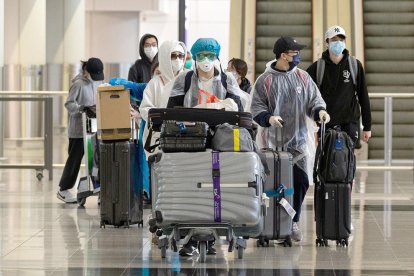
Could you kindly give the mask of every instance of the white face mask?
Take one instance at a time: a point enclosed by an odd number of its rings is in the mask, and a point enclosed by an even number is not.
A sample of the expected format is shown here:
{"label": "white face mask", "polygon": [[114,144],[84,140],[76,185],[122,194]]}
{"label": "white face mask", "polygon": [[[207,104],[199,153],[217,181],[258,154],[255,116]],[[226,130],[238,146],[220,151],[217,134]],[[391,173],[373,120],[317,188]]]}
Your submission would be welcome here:
{"label": "white face mask", "polygon": [[174,74],[175,74],[181,70],[183,68],[184,62],[182,59],[176,58],[178,59],[171,60],[172,69]]}
{"label": "white face mask", "polygon": [[151,62],[155,56],[158,52],[158,48],[156,47],[145,47],[144,50],[144,52],[148,58],[149,58]]}
{"label": "white face mask", "polygon": [[213,61],[211,61],[207,58],[202,61],[197,61],[197,67],[203,71],[205,72],[209,72],[213,67],[214,65]]}

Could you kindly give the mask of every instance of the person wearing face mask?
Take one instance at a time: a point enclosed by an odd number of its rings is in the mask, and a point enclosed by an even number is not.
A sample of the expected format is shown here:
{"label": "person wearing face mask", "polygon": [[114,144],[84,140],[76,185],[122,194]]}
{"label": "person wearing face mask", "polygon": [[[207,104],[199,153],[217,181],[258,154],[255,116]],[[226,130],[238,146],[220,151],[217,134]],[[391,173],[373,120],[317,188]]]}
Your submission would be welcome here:
{"label": "person wearing face mask", "polygon": [[[184,62],[187,50],[184,43],[179,41],[166,41],[161,44],[158,57],[160,75],[154,75],[147,85],[144,91],[143,98],[139,110],[143,120],[147,121],[148,117],[148,113],[151,108],[165,108],[167,104],[174,81],[177,75],[183,71],[184,67]],[[143,142],[145,145],[148,135],[148,128],[146,127],[143,134]],[[153,140],[151,144],[154,144],[156,137],[159,133],[154,133],[152,138]],[[147,157],[150,154],[146,151]]]}
{"label": "person wearing face mask", "polygon": [[68,112],[68,135],[69,141],[68,152],[68,156],[59,184],[60,189],[57,193],[57,198],[67,203],[76,203],[77,201],[76,195],[73,195],[69,190],[73,188],[76,182],[82,160],[84,153],[82,120],[82,112],[85,111],[85,107],[96,105],[96,101],[97,87],[104,81],[103,64],[99,58],[91,58],[86,61],[82,61],[82,72],[75,77],[72,82],[65,105]]}
{"label": "person wearing face mask", "polygon": [[187,51],[187,54],[185,63],[184,68],[185,66],[185,70],[190,71],[188,70],[193,70],[193,60],[192,55],[190,51]]}
{"label": "person wearing face mask", "polygon": [[248,93],[250,93],[251,87],[250,81],[246,78],[247,70],[248,69],[247,64],[244,60],[235,58],[232,58],[228,63],[227,71],[232,73],[236,80],[238,84],[240,89]]}
{"label": "person wearing face mask", "polygon": [[135,61],[135,63],[130,67],[128,75],[128,80],[138,83],[148,83],[151,78],[151,67],[153,63],[157,60],[158,46],[158,40],[156,36],[152,34],[146,34],[141,37],[139,45],[139,54],[141,58]]}
{"label": "person wearing face mask", "polygon": [[243,111],[250,99],[247,94],[240,90],[236,81],[229,73],[224,73],[221,69],[221,64],[218,70],[214,65],[218,59],[220,51],[220,45],[214,38],[199,38],[193,45],[191,49],[191,53],[193,57],[195,70],[181,73],[175,80],[167,107],[171,108],[176,106],[193,107],[206,102],[200,102],[200,90],[203,90],[221,100],[228,98],[232,99],[237,105],[239,111]]}
{"label": "person wearing face mask", "polygon": [[[346,48],[346,34],[344,29],[339,26],[332,26],[325,32],[325,41],[328,48],[322,55],[321,60],[315,62],[306,70],[318,85],[322,96],[326,102],[327,106],[327,110],[331,116],[331,120],[327,128],[340,125],[342,130],[349,134],[355,145],[358,145],[360,136],[360,117],[362,114],[362,122],[363,128],[362,139],[367,142],[371,136],[371,115],[370,104],[364,70],[360,61],[351,56]],[[320,73],[318,81],[318,67],[323,63],[324,67],[324,72]],[[354,68],[352,68],[352,61],[354,61]],[[353,79],[355,76],[355,84]]]}
{"label": "person wearing face mask", "polygon": [[300,44],[294,39],[290,37],[281,37],[275,42],[273,50],[277,60],[272,62],[265,72],[258,77],[253,87],[251,109],[253,118],[260,126],[256,139],[259,147],[276,149],[275,141],[276,127],[283,128],[283,147],[293,155],[294,168],[293,166],[294,192],[293,207],[296,213],[293,218],[292,241],[301,241],[302,235],[298,225],[301,213],[301,207],[312,177],[312,169],[316,150],[314,138],[314,121],[322,121],[329,122],[329,114],[325,111],[326,105],[316,85],[307,72],[297,67],[300,62],[300,51],[306,46]]}

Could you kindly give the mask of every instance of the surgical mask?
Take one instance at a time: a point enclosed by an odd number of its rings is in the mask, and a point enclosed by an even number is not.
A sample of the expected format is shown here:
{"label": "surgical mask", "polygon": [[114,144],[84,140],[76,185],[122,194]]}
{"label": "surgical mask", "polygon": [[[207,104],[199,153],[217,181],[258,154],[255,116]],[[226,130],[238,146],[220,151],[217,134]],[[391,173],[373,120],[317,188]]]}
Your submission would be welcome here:
{"label": "surgical mask", "polygon": [[193,63],[193,61],[191,60],[187,60],[185,63],[184,67],[187,69],[192,69]]}
{"label": "surgical mask", "polygon": [[205,60],[199,61],[196,63],[198,68],[205,72],[209,72],[213,67],[214,65],[213,61],[212,61],[207,58],[203,59]]}
{"label": "surgical mask", "polygon": [[144,52],[148,58],[149,58],[151,62],[155,56],[158,52],[158,48],[156,47],[145,47],[144,50]]}
{"label": "surgical mask", "polygon": [[174,74],[180,71],[183,67],[183,60],[178,58],[177,59],[171,60],[172,69],[174,73]]}
{"label": "surgical mask", "polygon": [[291,62],[287,62],[289,63],[289,67],[288,71],[292,70],[294,67],[298,66],[301,61],[301,58],[299,52],[298,54],[292,57],[293,58]]}
{"label": "surgical mask", "polygon": [[342,53],[345,48],[345,42],[343,41],[334,41],[329,44],[329,48],[332,53],[337,56],[338,56]]}
{"label": "surgical mask", "polygon": [[234,77],[236,80],[237,81],[239,77],[239,74],[236,72],[232,72],[234,71],[231,72]]}

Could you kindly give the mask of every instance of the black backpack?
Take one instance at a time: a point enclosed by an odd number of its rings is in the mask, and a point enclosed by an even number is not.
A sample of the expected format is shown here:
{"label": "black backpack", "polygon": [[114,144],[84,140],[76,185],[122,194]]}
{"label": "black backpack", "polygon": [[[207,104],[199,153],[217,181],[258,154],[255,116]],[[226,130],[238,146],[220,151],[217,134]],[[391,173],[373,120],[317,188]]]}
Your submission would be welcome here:
{"label": "black backpack", "polygon": [[322,128],[321,135],[321,141],[318,146],[317,152],[315,157],[314,176],[314,183],[347,183],[352,184],[355,174],[355,156],[353,152],[353,142],[346,132],[341,131],[339,127],[334,127],[336,128],[329,129],[325,132]]}

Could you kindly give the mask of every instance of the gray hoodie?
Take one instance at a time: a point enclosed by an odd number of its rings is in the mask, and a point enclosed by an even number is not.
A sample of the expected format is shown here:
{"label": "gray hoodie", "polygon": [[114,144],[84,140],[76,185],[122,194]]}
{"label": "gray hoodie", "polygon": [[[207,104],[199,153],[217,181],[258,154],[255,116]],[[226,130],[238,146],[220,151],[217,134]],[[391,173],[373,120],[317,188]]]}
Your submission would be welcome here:
{"label": "gray hoodie", "polygon": [[79,111],[80,106],[91,106],[96,105],[96,93],[98,85],[103,81],[93,81],[89,78],[83,76],[83,74],[79,74],[72,80],[72,84],[69,90],[68,98],[65,103],[65,106],[68,111],[68,138],[83,138],[82,121],[82,117]]}

